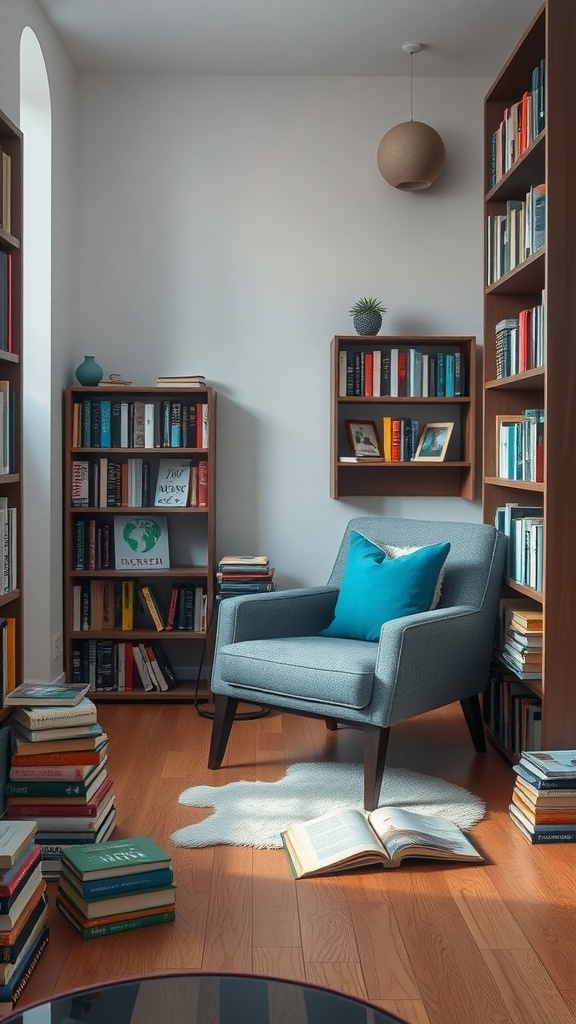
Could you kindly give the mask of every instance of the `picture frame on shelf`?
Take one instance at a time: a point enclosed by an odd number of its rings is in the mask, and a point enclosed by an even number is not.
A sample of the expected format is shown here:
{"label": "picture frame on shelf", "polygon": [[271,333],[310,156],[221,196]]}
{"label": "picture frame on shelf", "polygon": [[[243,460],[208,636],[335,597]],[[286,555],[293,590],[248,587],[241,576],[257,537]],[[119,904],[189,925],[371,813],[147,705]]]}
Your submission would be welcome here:
{"label": "picture frame on shelf", "polygon": [[352,450],[356,459],[370,458],[383,460],[383,456],[381,444],[377,428],[375,421],[369,420],[358,420],[346,420],[345,425]]}
{"label": "picture frame on shelf", "polygon": [[413,460],[414,461],[441,462],[445,460],[450,439],[454,426],[454,422],[435,422],[425,424],[422,431]]}

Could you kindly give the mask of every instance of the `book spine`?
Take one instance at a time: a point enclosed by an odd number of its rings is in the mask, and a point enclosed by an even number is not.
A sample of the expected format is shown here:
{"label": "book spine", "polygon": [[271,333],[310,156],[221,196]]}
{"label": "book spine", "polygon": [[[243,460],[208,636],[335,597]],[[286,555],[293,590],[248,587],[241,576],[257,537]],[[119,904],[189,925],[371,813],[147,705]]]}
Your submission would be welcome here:
{"label": "book spine", "polygon": [[19,978],[17,983],[12,990],[10,986],[2,986],[0,989],[0,1002],[5,1002],[10,1001],[13,1007],[16,1003],[23,991],[39,959],[48,944],[49,936],[48,928],[44,927],[39,937],[38,942],[34,948],[34,951],[23,974]]}
{"label": "book spine", "polygon": [[83,927],[75,919],[57,898],[56,905],[68,920],[76,927],[83,939],[88,939],[146,927],[175,921],[175,911],[170,911],[139,918],[121,919],[104,925]]}
{"label": "book spine", "polygon": [[205,508],[208,506],[208,464],[207,460],[201,460],[198,465],[198,506]]}
{"label": "book spine", "polygon": [[44,766],[12,766],[10,770],[10,775],[11,781],[19,781],[28,779],[41,782],[60,781],[70,781],[83,780],[88,771],[85,767],[75,764],[67,765],[50,765],[49,763]]}
{"label": "book spine", "polygon": [[85,900],[89,900],[94,897],[136,892],[147,888],[162,887],[171,885],[173,881],[173,872],[169,868],[128,876],[89,880],[80,884],[81,894]]}
{"label": "book spine", "polygon": [[7,798],[28,797],[75,797],[84,795],[88,787],[93,784],[90,780],[87,785],[82,781],[65,781],[12,781],[6,784],[4,791]]}
{"label": "book spine", "polygon": [[65,706],[48,709],[18,709],[13,712],[14,717],[33,730],[40,730],[44,728],[50,728],[56,725],[86,725],[96,723],[97,715],[95,706],[80,709]]}

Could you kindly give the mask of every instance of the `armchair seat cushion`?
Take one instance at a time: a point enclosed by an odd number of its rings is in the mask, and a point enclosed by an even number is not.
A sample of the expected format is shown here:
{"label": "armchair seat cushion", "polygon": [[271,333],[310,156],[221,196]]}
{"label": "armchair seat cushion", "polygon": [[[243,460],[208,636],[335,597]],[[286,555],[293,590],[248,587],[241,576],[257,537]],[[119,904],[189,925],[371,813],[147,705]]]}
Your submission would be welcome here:
{"label": "armchair seat cushion", "polygon": [[334,707],[361,709],[366,707],[371,701],[378,645],[371,642],[314,636],[301,636],[265,640],[244,641],[223,646],[220,650],[221,678],[229,684],[256,691],[259,701],[266,703],[267,694],[271,703],[276,703],[275,697],[286,697]]}

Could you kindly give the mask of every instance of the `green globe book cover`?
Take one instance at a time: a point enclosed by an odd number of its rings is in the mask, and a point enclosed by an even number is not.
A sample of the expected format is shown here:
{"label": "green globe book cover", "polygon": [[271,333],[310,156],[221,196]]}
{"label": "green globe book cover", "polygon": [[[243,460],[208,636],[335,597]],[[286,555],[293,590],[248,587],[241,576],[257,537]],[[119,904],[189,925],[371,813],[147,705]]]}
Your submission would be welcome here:
{"label": "green globe book cover", "polygon": [[114,535],[115,569],[132,572],[140,570],[161,570],[170,567],[167,516],[141,515],[135,514],[127,516],[114,516]]}

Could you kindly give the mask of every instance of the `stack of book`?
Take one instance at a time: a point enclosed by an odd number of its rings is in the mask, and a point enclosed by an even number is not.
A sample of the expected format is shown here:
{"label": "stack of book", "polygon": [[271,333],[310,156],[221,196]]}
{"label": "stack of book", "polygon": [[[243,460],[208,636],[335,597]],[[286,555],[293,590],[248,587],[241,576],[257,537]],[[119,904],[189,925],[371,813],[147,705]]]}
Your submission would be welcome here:
{"label": "stack of book", "polygon": [[88,687],[53,687],[24,683],[12,692],[6,704],[12,708],[10,724],[15,730],[8,783],[5,787],[6,806],[5,817],[10,820],[37,819],[36,843],[40,846],[42,875],[49,880],[59,876],[61,850],[64,845],[98,843],[108,838],[113,829],[116,815],[112,782],[106,771],[108,738],[97,721],[96,705],[85,696]]}
{"label": "stack of book", "polygon": [[512,820],[528,841],[534,843],[576,842],[576,749],[555,751],[524,751],[519,761],[514,767],[517,776],[509,809]]}
{"label": "stack of book", "polygon": [[35,843],[36,822],[32,821],[7,822],[3,820],[0,824],[0,1014],[9,1013],[15,1005],[48,941],[46,885],[42,877],[40,863],[40,852]]}
{"label": "stack of book", "polygon": [[512,669],[518,678],[522,680],[540,679],[542,675],[542,652],[543,620],[542,609],[515,608],[512,612],[509,625],[506,631],[501,656],[505,664]]}
{"label": "stack of book", "polygon": [[274,569],[270,565],[268,555],[225,555],[220,560],[216,576],[217,584],[216,600],[220,601],[226,597],[272,591],[276,589],[274,579]]}
{"label": "stack of book", "polygon": [[62,854],[62,871],[59,880],[56,905],[84,939],[170,922],[175,919],[175,889],[171,860],[168,854],[146,836],[103,843],[99,847],[81,846],[65,848]]}

